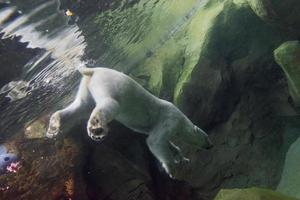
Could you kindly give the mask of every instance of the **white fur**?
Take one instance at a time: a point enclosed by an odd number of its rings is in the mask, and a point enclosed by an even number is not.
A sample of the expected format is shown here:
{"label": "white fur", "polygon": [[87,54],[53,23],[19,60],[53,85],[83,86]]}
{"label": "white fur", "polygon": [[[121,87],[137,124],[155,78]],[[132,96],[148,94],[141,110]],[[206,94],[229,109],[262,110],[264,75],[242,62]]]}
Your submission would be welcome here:
{"label": "white fur", "polygon": [[149,135],[147,139],[147,144],[150,150],[161,163],[165,170],[170,176],[174,176],[175,165],[180,162],[190,161],[182,155],[181,149],[172,142],[173,138],[179,138],[186,143],[202,148],[207,148],[212,145],[207,135],[201,129],[197,127],[178,109],[171,103],[156,97],[147,91],[131,78],[124,74],[108,68],[85,68],[80,70],[83,76],[77,96],[73,103],[64,109],[57,111],[52,115],[47,133],[47,136],[52,138],[58,134],[64,124],[68,124],[69,122],[76,123],[83,118],[85,113],[90,115],[87,126],[88,135],[93,139],[97,141],[101,140],[108,132],[107,124],[114,119],[118,121],[134,131]]}

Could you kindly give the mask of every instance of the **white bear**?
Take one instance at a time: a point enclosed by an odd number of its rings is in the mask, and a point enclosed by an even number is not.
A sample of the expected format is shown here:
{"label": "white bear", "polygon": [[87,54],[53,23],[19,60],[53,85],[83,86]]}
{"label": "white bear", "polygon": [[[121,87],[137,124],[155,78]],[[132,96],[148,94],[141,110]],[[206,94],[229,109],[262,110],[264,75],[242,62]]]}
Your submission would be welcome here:
{"label": "white bear", "polygon": [[161,163],[166,172],[172,177],[177,163],[183,161],[189,161],[182,154],[180,148],[173,143],[173,139],[178,138],[186,143],[202,148],[211,148],[212,144],[206,133],[196,126],[175,106],[171,103],[158,98],[150,93],[128,76],[112,69],[104,68],[83,68],[78,71],[83,75],[76,98],[73,103],[63,109],[56,112],[51,116],[49,126],[46,135],[50,138],[55,137],[61,130],[66,125],[70,126],[82,119],[91,112],[87,125],[87,130],[88,134],[93,140],[100,141],[108,134],[108,123],[115,119],[127,127],[137,132],[149,135],[146,141],[150,150]]}

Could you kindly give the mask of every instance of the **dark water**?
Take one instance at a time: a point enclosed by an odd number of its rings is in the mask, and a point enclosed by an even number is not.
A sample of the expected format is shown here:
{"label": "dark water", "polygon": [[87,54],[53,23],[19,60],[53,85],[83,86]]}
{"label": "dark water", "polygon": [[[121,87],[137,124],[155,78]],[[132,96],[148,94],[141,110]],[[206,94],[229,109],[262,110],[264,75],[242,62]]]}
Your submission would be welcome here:
{"label": "dark water", "polygon": [[[65,161],[74,154],[67,152],[60,158],[60,153],[54,154],[58,149],[48,140],[38,140],[37,138],[44,138],[44,133],[39,133],[46,128],[38,125],[31,126],[32,122],[42,119],[44,124],[48,120],[46,116],[69,103],[74,97],[80,78],[77,69],[84,66],[93,67],[106,67],[113,68],[135,77],[132,73],[144,60],[152,56],[171,39],[187,24],[196,12],[205,4],[206,0],[189,0],[185,1],[165,0],[84,0],[80,1],[62,0],[18,0],[4,1],[0,0],[0,64],[1,68],[0,79],[0,143],[8,150],[10,146],[18,146],[16,151],[10,154],[2,152],[1,156],[9,161],[1,160],[1,167],[8,172],[0,179],[0,197],[19,198],[18,192],[27,187],[37,187],[36,194],[44,191],[43,187],[54,183],[48,168],[54,168],[53,172],[57,172],[57,181],[64,180],[58,174],[65,176],[72,172],[73,165],[70,169]],[[39,136],[28,139],[23,137],[32,126],[38,128]],[[24,166],[12,182],[5,178],[19,168],[19,164]],[[23,151],[20,158],[21,162],[14,162],[19,151]],[[137,150],[132,147],[127,147],[128,143],[126,139],[126,151]],[[103,149],[106,154],[113,157],[109,150]],[[15,136],[22,138],[15,143]],[[36,180],[30,184],[31,176]],[[83,165],[84,160],[75,164]],[[90,171],[86,167],[84,175]],[[38,177],[46,178],[46,183]],[[31,195],[29,190],[26,198]],[[26,165],[31,167],[26,170]],[[123,145],[118,145],[119,149]],[[79,149],[74,147],[69,149]],[[139,156],[134,154],[134,158]],[[1,191],[6,191],[5,195]],[[8,164],[11,169],[7,168]],[[35,170],[36,174],[32,174]]]}
{"label": "dark water", "polygon": [[[210,199],[201,190],[217,190],[220,186],[230,187],[256,185],[275,186],[286,150],[295,139],[298,132],[299,119],[283,117],[282,121],[288,125],[281,137],[281,125],[273,120],[273,107],[286,107],[284,100],[287,95],[286,86],[268,83],[277,79],[282,81],[278,66],[274,66],[271,48],[275,43],[265,39],[274,30],[249,10],[235,10],[229,17],[241,16],[237,23],[233,20],[232,27],[226,23],[213,31],[211,35],[215,37],[221,29],[229,29],[226,33],[209,44],[222,50],[209,58],[218,60],[217,56],[221,56],[221,68],[199,70],[208,79],[217,76],[212,80],[207,80],[215,89],[203,87],[195,88],[191,86],[186,91],[186,99],[199,95],[198,97],[185,102],[192,104],[188,109],[206,113],[211,112],[204,120],[213,121],[209,127],[215,137],[221,131],[215,150],[209,156],[201,151],[195,166],[195,175],[207,188],[192,188],[184,182],[177,182],[161,173],[158,163],[146,147],[144,138],[139,138],[132,132],[119,124],[113,124],[111,133],[116,133],[99,145],[88,138],[87,134],[78,135],[73,142],[69,137],[56,140],[45,139],[45,126],[51,113],[65,106],[73,99],[81,77],[77,70],[81,67],[104,67],[113,68],[128,74],[146,88],[149,81],[147,70],[157,64],[153,59],[153,64],[143,67],[149,58],[157,58],[159,64],[171,66],[163,69],[173,78],[166,77],[163,87],[168,88],[175,82],[181,81],[172,76],[172,65],[184,58],[170,58],[169,54],[177,57],[175,47],[187,54],[193,54],[194,49],[182,43],[195,41],[185,41],[185,34],[201,34],[201,31],[189,31],[195,27],[188,26],[197,12],[206,4],[207,0],[9,0],[0,0],[0,175],[0,200],[4,196],[14,199],[13,195],[26,194],[26,199],[34,199],[48,190],[48,194],[57,196],[51,187],[57,185],[64,189],[70,179],[75,182],[75,190],[94,196],[94,191],[103,192],[98,188],[94,188],[94,181],[104,188],[104,193],[124,183],[141,178],[143,184],[157,195],[167,197],[157,199],[189,199],[185,196],[194,196],[193,192],[199,192],[200,199]],[[8,174],[7,167],[11,162],[22,167],[13,179],[13,169]],[[235,118],[237,112],[237,118],[231,124],[231,117],[224,125],[211,128],[231,115]],[[234,27],[249,19],[251,23],[242,28],[238,34],[233,33],[240,28]],[[200,107],[202,96],[209,92],[208,104]],[[30,126],[40,134],[27,137],[26,132]],[[161,97],[168,100],[173,99],[167,90]],[[74,132],[85,133],[85,127],[78,126]],[[260,61],[261,55],[270,50],[270,56]],[[228,49],[223,47],[236,41],[237,45]],[[83,190],[81,183],[85,183],[92,192]],[[201,170],[205,163],[209,168],[208,172]],[[32,192],[36,197],[30,198],[32,188],[39,188]],[[254,31],[265,33],[254,37]],[[217,79],[225,79],[220,86]],[[196,113],[194,118],[203,119]],[[206,181],[211,175],[213,182]],[[245,53],[253,48],[255,52]],[[239,63],[246,64],[240,69]],[[199,93],[200,88],[208,89]],[[11,148],[16,152],[7,152]],[[226,18],[226,13],[219,18]],[[239,77],[232,82],[232,77]],[[180,93],[175,89],[175,96]],[[194,177],[193,172],[187,177]],[[276,32],[275,40],[279,40]],[[220,47],[213,43],[221,43]],[[198,21],[202,15],[197,15]],[[217,60],[214,65],[220,65]],[[105,194],[102,199],[108,199]],[[194,20],[192,26],[198,22]],[[130,173],[132,169],[138,171]],[[256,169],[257,164],[262,165]],[[252,24],[259,26],[254,28]],[[105,174],[103,169],[109,172]],[[66,179],[66,183],[61,182]]]}
{"label": "dark water", "polygon": [[[68,103],[74,95],[80,77],[76,69],[85,65],[90,67],[101,66],[115,68],[128,74],[146,58],[152,56],[155,51],[160,48],[183,27],[200,7],[204,5],[205,1],[189,0],[183,4],[176,1],[160,1],[156,0],[148,1],[137,0],[127,1],[82,1],[75,3],[71,1],[51,1],[41,0],[37,1],[21,0],[0,1],[0,27],[2,41],[15,41],[16,49],[13,54],[5,55],[11,65],[18,62],[16,55],[24,55],[17,71],[9,66],[3,66],[2,74],[7,73],[9,77],[3,75],[7,80],[1,85],[0,96],[0,138],[4,139],[21,128],[27,123]],[[2,47],[4,53],[9,44]],[[179,10],[174,17],[173,10]]]}
{"label": "dark water", "polygon": [[[58,11],[58,3],[54,1],[36,1],[31,4],[27,2],[11,1],[10,3],[2,4],[0,19],[2,39],[13,39],[21,43],[25,44],[27,49],[35,49],[33,57],[26,57],[27,62],[20,70],[21,72],[19,76],[15,77],[1,89],[1,120],[0,127],[2,135],[0,136],[5,137],[20,128],[26,123],[52,108],[56,105],[63,101],[65,96],[70,94],[76,86],[78,77],[76,74],[75,66],[79,66],[82,64],[81,57],[83,56],[86,45],[79,29],[76,25],[68,25],[68,20],[65,16],[63,11]],[[27,51],[23,47],[22,51]],[[16,59],[12,57],[7,59]],[[16,53],[24,53],[21,51]]]}

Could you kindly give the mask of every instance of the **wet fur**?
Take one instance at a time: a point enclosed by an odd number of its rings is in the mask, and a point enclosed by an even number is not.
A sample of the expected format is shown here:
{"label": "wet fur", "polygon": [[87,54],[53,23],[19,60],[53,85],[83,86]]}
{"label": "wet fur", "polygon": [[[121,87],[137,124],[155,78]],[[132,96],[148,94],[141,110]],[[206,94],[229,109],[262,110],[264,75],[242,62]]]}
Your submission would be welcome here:
{"label": "wet fur", "polygon": [[87,128],[88,135],[94,140],[99,141],[103,139],[108,133],[107,124],[115,119],[134,131],[148,135],[147,144],[150,150],[159,161],[170,176],[174,176],[174,171],[177,163],[189,161],[182,154],[180,147],[176,146],[172,140],[174,137],[179,138],[186,143],[197,146],[200,148],[207,148],[212,145],[206,133],[196,126],[175,106],[171,103],[156,97],[150,93],[128,76],[124,74],[114,70],[106,68],[84,68],[79,70],[83,77],[75,100],[67,107],[54,113],[51,118],[47,134],[50,138],[54,137],[61,131],[64,124],[73,123],[77,123],[81,120],[88,119]]}

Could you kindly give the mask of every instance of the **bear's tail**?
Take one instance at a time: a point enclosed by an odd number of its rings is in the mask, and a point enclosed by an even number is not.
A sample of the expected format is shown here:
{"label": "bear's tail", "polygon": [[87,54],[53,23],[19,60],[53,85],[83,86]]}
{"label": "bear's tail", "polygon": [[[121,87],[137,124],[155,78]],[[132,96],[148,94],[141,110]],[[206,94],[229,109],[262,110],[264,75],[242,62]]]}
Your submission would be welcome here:
{"label": "bear's tail", "polygon": [[82,67],[84,68],[79,68],[78,71],[84,76],[92,76],[94,72],[94,69],[90,68]]}

